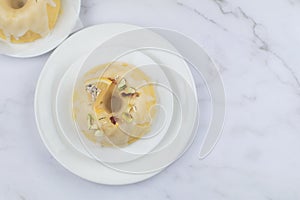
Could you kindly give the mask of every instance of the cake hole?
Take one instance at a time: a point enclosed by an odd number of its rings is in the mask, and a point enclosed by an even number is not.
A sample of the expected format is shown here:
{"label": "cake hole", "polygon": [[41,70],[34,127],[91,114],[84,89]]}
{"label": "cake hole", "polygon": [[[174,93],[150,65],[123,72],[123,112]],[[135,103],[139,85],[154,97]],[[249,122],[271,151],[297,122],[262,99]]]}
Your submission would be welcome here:
{"label": "cake hole", "polygon": [[24,7],[27,2],[27,0],[10,0],[10,4],[12,8],[16,9],[20,9],[20,8]]}
{"label": "cake hole", "polygon": [[120,110],[122,106],[122,99],[120,97],[112,95],[111,97],[110,95],[110,99],[109,97],[106,102],[103,103],[105,103],[105,107],[106,109],[109,113],[116,112],[120,111]]}

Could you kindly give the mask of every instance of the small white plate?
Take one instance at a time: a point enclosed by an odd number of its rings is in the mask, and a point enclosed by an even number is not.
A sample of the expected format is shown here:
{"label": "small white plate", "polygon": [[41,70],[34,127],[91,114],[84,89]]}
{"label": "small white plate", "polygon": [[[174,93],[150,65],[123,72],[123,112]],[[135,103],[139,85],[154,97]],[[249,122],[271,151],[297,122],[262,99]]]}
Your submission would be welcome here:
{"label": "small white plate", "polygon": [[[115,35],[132,30],[140,29],[140,27],[124,24],[104,24],[87,28],[78,32],[69,38],[55,50],[49,58],[42,71],[37,85],[35,97],[35,113],[37,126],[41,137],[44,143],[53,157],[67,169],[73,173],[85,179],[98,183],[113,185],[117,185],[128,184],[138,182],[149,178],[160,172],[163,168],[159,168],[154,171],[137,174],[129,173],[118,171],[101,163],[96,160],[84,155],[78,151],[69,143],[61,132],[56,120],[56,112],[54,100],[57,92],[60,81],[70,66],[81,57],[88,54],[102,43]],[[174,66],[182,76],[189,80],[188,85],[190,83],[196,95],[195,87],[191,73],[185,63],[185,62],[178,58],[161,52],[147,51],[155,62],[163,63],[169,66]],[[148,162],[146,166],[149,164],[156,164],[160,165],[160,162],[171,157],[178,157],[189,141],[191,136],[190,130],[193,125],[195,119],[192,117],[186,119],[186,123],[183,124],[187,131],[179,137],[171,148],[167,149],[157,161],[159,163]],[[165,39],[158,36],[153,38],[156,42],[172,48],[172,45]],[[186,112],[190,113],[191,117],[196,108],[188,106]],[[144,168],[143,159],[138,159],[140,162],[131,162],[139,168],[141,163]],[[176,80],[168,81],[172,84],[176,84]],[[128,165],[120,166],[126,170]],[[184,87],[180,89],[184,92]]]}
{"label": "small white plate", "polygon": [[61,0],[61,8],[62,10],[60,14],[57,22],[53,30],[49,34],[49,35],[45,37],[32,42],[21,44],[13,44],[6,41],[0,40],[0,54],[8,55],[8,56],[25,58],[28,57],[33,57],[41,55],[50,51],[58,46],[61,42],[67,38],[74,28],[76,23],[80,19],[78,18],[79,14],[81,5],[81,0]]}

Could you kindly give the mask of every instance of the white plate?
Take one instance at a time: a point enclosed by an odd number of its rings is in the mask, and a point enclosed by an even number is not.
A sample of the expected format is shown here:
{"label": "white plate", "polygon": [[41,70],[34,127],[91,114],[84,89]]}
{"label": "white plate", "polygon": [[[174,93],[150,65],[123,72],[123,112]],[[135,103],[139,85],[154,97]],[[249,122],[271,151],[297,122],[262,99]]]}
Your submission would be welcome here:
{"label": "white plate", "polygon": [[[72,104],[73,88],[75,87],[76,81],[83,64],[86,59],[86,55],[72,65],[70,67],[66,72],[60,82],[55,100],[56,117],[59,127],[66,138],[77,150],[87,156],[93,158],[86,149],[87,148],[94,153],[101,154],[104,162],[127,162],[150,152],[162,140],[170,125],[173,113],[173,95],[162,87],[156,87],[157,96],[159,103],[164,110],[158,109],[157,117],[154,121],[152,127],[151,132],[146,135],[147,139],[142,139],[122,149],[114,148],[102,148],[85,138],[82,134],[77,132],[76,124],[72,116]],[[118,62],[126,62],[134,65],[146,73],[154,83],[158,83],[168,88],[171,87],[166,76],[159,66],[149,57],[137,51],[136,52],[132,52],[116,60]],[[105,60],[102,59],[101,63],[111,62],[111,59]],[[99,64],[97,57],[95,59],[95,66]]]}
{"label": "white plate", "polygon": [[53,49],[58,46],[61,42],[67,38],[72,31],[78,19],[79,14],[81,5],[81,0],[61,0],[62,11],[59,16],[58,20],[54,28],[49,35],[45,37],[32,42],[21,44],[13,44],[6,41],[0,40],[0,54],[2,54],[14,57],[32,57],[36,56],[41,55]]}
{"label": "white plate", "polygon": [[[147,173],[140,174],[124,173],[107,167],[93,159],[82,154],[72,147],[61,133],[55,120],[55,107],[53,101],[57,92],[59,83],[66,71],[77,59],[84,55],[86,55],[106,40],[117,34],[131,30],[139,29],[139,27],[125,24],[104,24],[91,27],[83,30],[73,35],[57,48],[49,58],[41,74],[37,85],[35,99],[35,112],[38,129],[41,137],[46,146],[55,159],[71,172],[85,179],[98,183],[114,185],[126,184],[138,182],[146,179],[160,172],[162,168],[158,170]],[[194,90],[195,88],[191,74],[187,67],[181,67],[185,65],[182,60],[170,59],[170,55],[164,55],[157,60],[172,66],[178,66],[181,70],[181,74],[190,80]],[[172,45],[162,38],[157,38],[158,42],[163,43],[171,49]],[[168,154],[178,154],[177,148]],[[155,52],[149,52],[151,58],[155,57]],[[187,146],[182,141],[177,147]],[[188,141],[190,136],[186,134],[184,142]],[[191,125],[192,121],[187,126]]]}

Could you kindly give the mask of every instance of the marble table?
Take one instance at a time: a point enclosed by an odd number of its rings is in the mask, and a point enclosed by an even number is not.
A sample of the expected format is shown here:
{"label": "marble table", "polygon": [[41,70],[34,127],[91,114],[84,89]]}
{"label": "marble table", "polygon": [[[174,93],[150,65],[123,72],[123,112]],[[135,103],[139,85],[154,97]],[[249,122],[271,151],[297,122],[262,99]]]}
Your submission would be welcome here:
{"label": "marble table", "polygon": [[45,62],[50,54],[28,59],[19,59],[0,56],[0,199],[7,200],[98,199],[129,199],[133,200],[144,199],[194,199],[225,200],[240,199],[247,200],[282,199],[289,200],[300,199],[300,58],[299,54],[300,50],[300,0],[294,0],[177,0],[82,0],[81,21],[84,26],[110,22],[122,22],[145,26],[153,26],[177,30],[199,42],[218,65],[224,80],[227,97],[227,118],[222,137],[212,153],[205,160],[199,160],[197,156],[198,148],[194,146],[179,160],[160,174],[144,182],[126,186],[104,186],[88,182],[68,172],[48,153],[38,134],[34,118],[33,101],[36,82]]}

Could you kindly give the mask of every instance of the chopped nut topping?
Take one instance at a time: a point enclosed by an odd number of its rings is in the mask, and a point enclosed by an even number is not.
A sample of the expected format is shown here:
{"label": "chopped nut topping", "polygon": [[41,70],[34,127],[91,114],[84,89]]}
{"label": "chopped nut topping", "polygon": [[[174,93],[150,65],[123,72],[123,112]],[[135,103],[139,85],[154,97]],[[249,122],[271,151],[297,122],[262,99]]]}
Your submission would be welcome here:
{"label": "chopped nut topping", "polygon": [[127,87],[126,82],[126,81],[123,77],[123,80],[122,78],[118,85],[118,89],[121,91],[125,89]]}
{"label": "chopped nut topping", "polygon": [[88,129],[93,130],[97,130],[98,128],[97,124],[94,124]]}
{"label": "chopped nut topping", "polygon": [[117,82],[115,78],[107,78],[111,81],[112,81],[113,84],[117,84]]}
{"label": "chopped nut topping", "polygon": [[121,94],[123,97],[132,96],[136,96],[138,94],[134,88],[130,87],[128,88],[127,86],[124,91],[123,90]]}
{"label": "chopped nut topping", "polygon": [[129,123],[132,122],[133,118],[129,113],[125,112],[123,112],[122,115],[122,119]]}
{"label": "chopped nut topping", "polygon": [[101,130],[99,129],[95,131],[94,135],[97,137],[102,137],[104,134],[105,133]]}
{"label": "chopped nut topping", "polygon": [[91,126],[92,125],[94,120],[91,114],[88,114],[88,118],[87,116],[88,121],[88,125]]}
{"label": "chopped nut topping", "polygon": [[90,84],[86,86],[86,90],[92,97],[92,101],[95,101],[99,94],[100,94],[101,90],[94,85]]}
{"label": "chopped nut topping", "polygon": [[127,88],[126,88],[124,92],[128,94],[133,94],[137,91],[133,88],[131,87]]}
{"label": "chopped nut topping", "polygon": [[92,115],[90,114],[88,114],[88,129],[91,130],[97,130],[98,128],[97,124],[94,123],[94,119]]}
{"label": "chopped nut topping", "polygon": [[141,94],[137,92],[133,94],[132,97],[139,97],[140,95]]}
{"label": "chopped nut topping", "polygon": [[137,109],[135,105],[131,107],[131,112],[134,111],[132,112],[137,112]]}
{"label": "chopped nut topping", "polygon": [[134,105],[129,104],[128,109],[128,113],[136,112],[137,110],[136,106]]}
{"label": "chopped nut topping", "polygon": [[111,119],[110,120],[112,124],[116,125],[117,124],[117,120],[119,120],[115,117],[113,116],[109,118]]}

